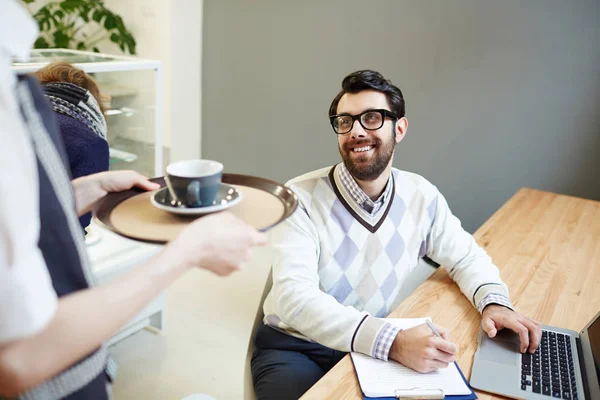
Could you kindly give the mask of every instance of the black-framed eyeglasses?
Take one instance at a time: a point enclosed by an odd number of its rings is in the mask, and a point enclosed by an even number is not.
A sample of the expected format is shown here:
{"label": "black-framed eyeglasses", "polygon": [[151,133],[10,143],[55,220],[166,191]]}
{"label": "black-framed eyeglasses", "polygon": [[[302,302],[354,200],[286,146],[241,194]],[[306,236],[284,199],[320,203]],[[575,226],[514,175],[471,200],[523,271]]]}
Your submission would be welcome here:
{"label": "black-framed eyeglasses", "polygon": [[334,115],[330,116],[330,122],[336,134],[345,134],[351,131],[356,120],[359,120],[362,127],[366,130],[375,130],[379,129],[383,126],[386,117],[395,120],[399,119],[397,115],[390,111],[385,109],[374,109],[370,110],[367,110],[362,113],[357,115],[343,114]]}

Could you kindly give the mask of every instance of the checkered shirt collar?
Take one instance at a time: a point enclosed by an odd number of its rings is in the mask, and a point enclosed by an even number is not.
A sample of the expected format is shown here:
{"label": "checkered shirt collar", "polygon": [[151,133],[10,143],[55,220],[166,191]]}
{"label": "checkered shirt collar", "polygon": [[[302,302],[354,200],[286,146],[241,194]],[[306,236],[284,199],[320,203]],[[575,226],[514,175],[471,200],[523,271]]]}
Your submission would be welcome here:
{"label": "checkered shirt collar", "polygon": [[345,166],[344,163],[340,163],[336,169],[341,182],[344,188],[351,196],[356,203],[363,209],[371,214],[375,214],[381,207],[384,204],[388,201],[392,186],[391,182],[392,176],[389,177],[384,190],[382,194],[374,201],[360,188],[355,180]]}

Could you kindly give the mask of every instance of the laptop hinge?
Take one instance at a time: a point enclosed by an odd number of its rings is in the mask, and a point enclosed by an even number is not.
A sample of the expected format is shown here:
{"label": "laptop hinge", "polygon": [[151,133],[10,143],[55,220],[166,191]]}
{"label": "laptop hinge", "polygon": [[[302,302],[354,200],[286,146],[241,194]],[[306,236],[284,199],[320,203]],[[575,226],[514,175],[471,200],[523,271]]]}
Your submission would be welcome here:
{"label": "laptop hinge", "polygon": [[589,386],[587,376],[581,341],[580,337],[576,337],[575,339],[577,347],[578,358],[582,379],[585,398],[588,399],[590,398]]}

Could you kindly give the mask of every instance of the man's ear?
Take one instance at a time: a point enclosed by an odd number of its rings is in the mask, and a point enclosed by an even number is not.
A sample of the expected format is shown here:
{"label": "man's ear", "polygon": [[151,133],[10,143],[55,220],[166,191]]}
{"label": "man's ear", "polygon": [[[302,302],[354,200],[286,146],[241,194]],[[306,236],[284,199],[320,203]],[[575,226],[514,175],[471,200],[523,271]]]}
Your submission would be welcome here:
{"label": "man's ear", "polygon": [[395,138],[395,142],[396,144],[400,143],[407,133],[408,123],[407,118],[403,117],[397,120],[394,128]]}

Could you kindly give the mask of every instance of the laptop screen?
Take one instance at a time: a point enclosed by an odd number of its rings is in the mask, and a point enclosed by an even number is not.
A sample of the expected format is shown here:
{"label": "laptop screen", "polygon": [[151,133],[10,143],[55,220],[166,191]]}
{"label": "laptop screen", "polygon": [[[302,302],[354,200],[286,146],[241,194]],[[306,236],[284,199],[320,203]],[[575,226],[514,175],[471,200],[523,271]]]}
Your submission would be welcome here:
{"label": "laptop screen", "polygon": [[596,369],[596,373],[600,382],[600,317],[597,317],[590,325],[587,329]]}

